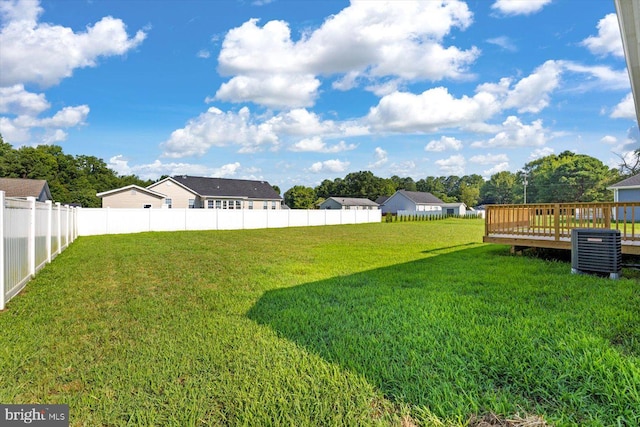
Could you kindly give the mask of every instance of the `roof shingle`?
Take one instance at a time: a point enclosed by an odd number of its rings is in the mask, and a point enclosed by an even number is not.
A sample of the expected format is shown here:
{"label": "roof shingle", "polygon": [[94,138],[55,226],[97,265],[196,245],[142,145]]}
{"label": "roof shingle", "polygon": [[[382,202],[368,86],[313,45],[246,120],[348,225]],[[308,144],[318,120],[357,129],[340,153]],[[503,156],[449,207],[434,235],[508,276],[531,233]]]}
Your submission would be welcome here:
{"label": "roof shingle", "polygon": [[219,178],[199,177],[183,175],[171,177],[172,179],[195,192],[202,197],[245,197],[251,199],[258,199],[281,200],[282,198],[267,181],[260,181]]}

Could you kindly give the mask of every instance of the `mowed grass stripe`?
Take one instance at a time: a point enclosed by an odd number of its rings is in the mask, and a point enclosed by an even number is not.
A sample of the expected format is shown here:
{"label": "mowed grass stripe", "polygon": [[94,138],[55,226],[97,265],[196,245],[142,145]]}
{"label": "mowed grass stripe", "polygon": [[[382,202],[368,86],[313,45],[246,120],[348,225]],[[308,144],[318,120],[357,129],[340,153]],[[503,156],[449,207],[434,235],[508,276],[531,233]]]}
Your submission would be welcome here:
{"label": "mowed grass stripe", "polygon": [[237,231],[156,233],[81,238],[41,272],[0,316],[0,401],[15,403],[69,403],[72,425],[400,425],[465,424],[473,414],[536,414],[557,425],[638,425],[640,421],[640,285],[636,277],[613,281],[592,276],[571,275],[568,263],[509,256],[506,247],[481,244],[483,221],[450,219],[442,221]]}

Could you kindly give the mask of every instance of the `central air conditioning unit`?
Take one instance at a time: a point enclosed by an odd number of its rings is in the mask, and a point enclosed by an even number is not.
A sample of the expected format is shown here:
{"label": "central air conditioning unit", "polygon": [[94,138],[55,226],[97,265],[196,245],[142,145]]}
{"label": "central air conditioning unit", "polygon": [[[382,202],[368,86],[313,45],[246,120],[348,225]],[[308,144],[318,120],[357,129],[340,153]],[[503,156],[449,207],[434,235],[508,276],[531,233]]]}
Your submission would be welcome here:
{"label": "central air conditioning unit", "polygon": [[571,237],[572,249],[572,273],[576,274],[583,273],[607,273],[611,279],[619,279],[622,268],[621,237],[619,230],[585,228],[572,229]]}

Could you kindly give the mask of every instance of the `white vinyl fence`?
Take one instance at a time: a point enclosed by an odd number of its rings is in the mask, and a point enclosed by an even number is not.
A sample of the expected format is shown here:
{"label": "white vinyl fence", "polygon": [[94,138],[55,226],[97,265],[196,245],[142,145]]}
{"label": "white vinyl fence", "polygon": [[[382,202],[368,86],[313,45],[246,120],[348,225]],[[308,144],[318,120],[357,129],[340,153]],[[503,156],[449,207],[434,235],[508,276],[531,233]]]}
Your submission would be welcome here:
{"label": "white vinyl fence", "polygon": [[312,226],[350,224],[381,222],[381,210],[302,210],[283,209],[275,210],[250,210],[190,209],[121,209],[99,208],[84,208],[77,210],[78,220],[78,235],[85,236],[94,235],[132,233],[155,231],[214,230],[226,230]]}
{"label": "white vinyl fence", "polygon": [[76,218],[77,209],[46,202],[36,202],[35,198],[6,198],[4,192],[0,190],[0,259],[0,310],[4,309],[7,302],[22,290],[26,284],[35,274],[39,270],[65,249],[77,237]]}

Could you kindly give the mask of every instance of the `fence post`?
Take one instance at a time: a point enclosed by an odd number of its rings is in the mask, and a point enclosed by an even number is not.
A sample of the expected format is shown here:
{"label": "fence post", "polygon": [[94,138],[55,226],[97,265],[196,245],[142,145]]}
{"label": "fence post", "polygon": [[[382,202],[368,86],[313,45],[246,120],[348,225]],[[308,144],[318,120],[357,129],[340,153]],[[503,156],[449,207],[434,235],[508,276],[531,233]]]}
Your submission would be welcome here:
{"label": "fence post", "polygon": [[0,190],[0,310],[4,310],[5,306],[5,267],[4,246],[5,234],[4,225],[5,203],[5,192]]}
{"label": "fence post", "polygon": [[555,203],[554,208],[554,226],[555,240],[559,242],[560,236],[560,205]]}
{"label": "fence post", "polygon": [[28,246],[28,265],[29,275],[34,278],[35,275],[35,225],[36,207],[35,203],[36,201],[35,197],[28,197],[26,198],[29,203],[29,217]]}
{"label": "fence post", "polygon": [[47,263],[51,263],[52,257],[51,251],[52,247],[51,248],[52,228],[52,201],[50,200],[45,201],[47,208],[47,230],[46,243],[47,259]]}
{"label": "fence post", "polygon": [[70,214],[71,208],[68,204],[66,207],[66,211],[67,221],[66,220],[67,227],[66,231],[67,237],[67,246],[68,248],[71,242],[71,223]]}
{"label": "fence post", "polygon": [[57,255],[58,255],[62,252],[62,248],[61,223],[61,206],[60,202],[56,202],[57,216],[57,238],[58,242]]}

